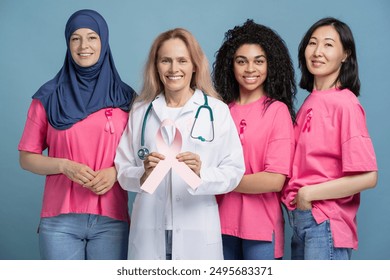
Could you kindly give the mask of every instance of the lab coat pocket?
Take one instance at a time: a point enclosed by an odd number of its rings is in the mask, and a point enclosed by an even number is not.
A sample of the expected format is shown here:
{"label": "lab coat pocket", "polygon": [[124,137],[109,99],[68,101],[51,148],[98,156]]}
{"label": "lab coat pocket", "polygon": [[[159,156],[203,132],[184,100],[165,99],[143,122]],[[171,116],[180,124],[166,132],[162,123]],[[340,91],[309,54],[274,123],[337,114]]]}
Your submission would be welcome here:
{"label": "lab coat pocket", "polygon": [[216,204],[214,205],[210,205],[206,206],[207,211],[204,213],[206,214],[204,218],[205,222],[206,236],[207,240],[207,244],[213,244],[217,243],[222,242],[220,226],[220,222],[218,209],[218,205]]}

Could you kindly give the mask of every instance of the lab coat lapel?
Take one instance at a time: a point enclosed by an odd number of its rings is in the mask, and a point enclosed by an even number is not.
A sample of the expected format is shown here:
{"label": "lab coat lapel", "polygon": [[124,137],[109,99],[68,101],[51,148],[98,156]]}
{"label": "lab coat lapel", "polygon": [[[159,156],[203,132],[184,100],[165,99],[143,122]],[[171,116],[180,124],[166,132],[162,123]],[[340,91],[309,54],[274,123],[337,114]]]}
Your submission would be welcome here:
{"label": "lab coat lapel", "polygon": [[[196,89],[193,95],[190,99],[185,105],[182,110],[180,116],[182,116],[185,114],[193,112],[194,115],[196,111],[199,107],[200,106],[204,104],[204,97],[202,91]],[[161,123],[166,117],[164,110],[166,106],[166,102],[165,97],[163,94],[159,94],[155,100],[153,102],[153,110],[157,116],[160,122]]]}
{"label": "lab coat lapel", "polygon": [[196,111],[199,107],[200,106],[204,104],[204,99],[202,91],[196,89],[193,95],[183,108],[182,113],[181,111],[181,116],[188,113],[193,112],[194,116]]}
{"label": "lab coat lapel", "polygon": [[152,103],[153,105],[153,110],[156,115],[161,123],[165,118],[164,109],[166,105],[165,97],[161,92],[155,99]]}

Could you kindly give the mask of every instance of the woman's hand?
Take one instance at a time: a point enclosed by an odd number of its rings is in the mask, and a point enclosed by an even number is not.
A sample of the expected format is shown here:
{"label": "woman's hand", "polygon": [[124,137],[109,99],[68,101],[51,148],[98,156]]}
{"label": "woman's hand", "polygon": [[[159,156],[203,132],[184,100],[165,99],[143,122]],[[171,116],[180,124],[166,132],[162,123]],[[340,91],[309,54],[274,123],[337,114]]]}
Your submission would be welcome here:
{"label": "woman's hand", "polygon": [[113,186],[117,180],[117,172],[114,166],[109,168],[103,169],[98,171],[95,177],[87,183],[86,182],[83,186],[89,189],[93,192],[98,195],[102,195],[108,192]]}
{"label": "woman's hand", "polygon": [[290,202],[291,206],[292,205],[296,204],[296,207],[301,210],[308,210],[312,209],[312,205],[311,201],[307,198],[306,192],[308,189],[307,187],[303,187],[299,189],[297,194],[293,201]]}
{"label": "woman's hand", "polygon": [[196,174],[200,177],[201,163],[202,165],[201,159],[200,161],[200,156],[191,152],[184,152],[177,155],[176,158],[179,162],[183,162]]}
{"label": "woman's hand", "polygon": [[165,159],[165,156],[156,152],[151,152],[153,153],[148,154],[143,163],[144,163],[144,167],[145,171],[140,180],[141,185],[142,185],[154,169],[155,167],[160,161]]}
{"label": "woman's hand", "polygon": [[81,185],[85,185],[91,181],[97,176],[97,172],[96,172],[86,165],[69,160],[66,160],[60,169],[62,173],[68,177],[71,180]]}

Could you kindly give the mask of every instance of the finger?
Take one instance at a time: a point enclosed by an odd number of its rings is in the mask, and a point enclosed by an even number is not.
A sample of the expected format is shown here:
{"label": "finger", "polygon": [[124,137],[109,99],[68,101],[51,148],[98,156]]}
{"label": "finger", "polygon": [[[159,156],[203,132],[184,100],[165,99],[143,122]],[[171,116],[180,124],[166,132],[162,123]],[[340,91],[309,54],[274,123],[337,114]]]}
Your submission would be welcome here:
{"label": "finger", "polygon": [[109,191],[112,187],[113,186],[106,186],[100,190],[96,192],[94,192],[98,195],[103,195]]}
{"label": "finger", "polygon": [[96,172],[92,170],[87,170],[84,174],[83,172],[84,177],[88,179],[88,181],[90,181],[94,179],[97,175],[97,172]]}
{"label": "finger", "polygon": [[97,174],[96,172],[89,168],[89,167],[86,166],[80,170],[79,171],[76,175],[76,178],[83,184],[87,183],[94,179]]}
{"label": "finger", "polygon": [[158,161],[160,160],[164,160],[165,158],[165,156],[161,154],[156,152],[154,152],[150,153],[147,157],[146,160],[155,160],[153,161],[158,160]]}
{"label": "finger", "polygon": [[189,152],[183,152],[185,153],[180,153],[175,157],[180,161],[190,161],[192,160],[197,162],[201,160],[200,159],[199,155]]}
{"label": "finger", "polygon": [[109,175],[105,172],[99,172],[96,177],[88,183],[88,187],[89,186],[95,189],[101,188],[101,186],[106,185],[108,185],[110,181],[109,177],[106,177]]}
{"label": "finger", "polygon": [[90,181],[91,180],[86,177],[82,175],[79,175],[79,179],[77,179],[77,183],[82,184],[80,185],[84,185],[90,182]]}
{"label": "finger", "polygon": [[106,193],[113,187],[114,183],[106,180],[100,180],[94,187],[94,192],[99,195],[105,194]]}

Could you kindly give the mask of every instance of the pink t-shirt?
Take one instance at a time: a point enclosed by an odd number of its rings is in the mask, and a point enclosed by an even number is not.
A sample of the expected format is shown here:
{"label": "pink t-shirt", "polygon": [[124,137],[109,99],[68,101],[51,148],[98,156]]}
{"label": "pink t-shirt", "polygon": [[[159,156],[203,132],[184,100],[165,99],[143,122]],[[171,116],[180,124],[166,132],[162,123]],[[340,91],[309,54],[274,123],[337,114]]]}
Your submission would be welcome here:
{"label": "pink t-shirt", "polygon": [[[85,119],[76,123],[70,128],[66,130],[56,130],[48,123],[45,110],[40,101],[33,99],[29,109],[27,119],[22,137],[17,149],[40,154],[48,148],[48,157],[65,158],[87,165],[96,171],[105,168],[114,166],[114,158],[117,146],[128,119],[128,114],[120,109],[102,109],[90,115]],[[110,191],[103,195],[97,195],[78,184],[71,181],[63,174],[46,176],[41,217],[50,217],[68,213],[86,213],[107,216],[118,220],[129,221],[127,192],[116,183]],[[108,116],[112,114],[110,122]]]}
{"label": "pink t-shirt", "polygon": [[[265,96],[256,101],[246,105],[230,104],[230,111],[237,128],[239,135],[241,129],[241,138],[246,168],[245,175],[257,173],[263,171],[283,174],[289,176],[293,150],[293,124],[287,107],[283,102],[275,101],[264,112],[264,104]],[[238,237],[243,239],[269,241],[275,240],[275,258],[283,257],[284,249],[284,222],[279,193],[249,194],[242,194],[234,191],[227,194],[216,196],[219,205],[222,233]],[[243,129],[242,125],[242,119],[247,124]]]}
{"label": "pink t-shirt", "polygon": [[[300,187],[330,181],[344,176],[350,172],[364,172],[377,170],[376,158],[374,150],[366,125],[365,112],[355,95],[347,89],[341,90],[331,89],[323,91],[313,91],[307,98],[301,107],[297,115],[297,125],[295,129],[296,148],[293,163],[292,177],[282,193],[282,200],[289,210],[295,209],[289,204],[295,197]],[[341,247],[357,249],[358,245],[356,216],[360,202],[360,195],[358,194],[345,198],[319,201],[312,201],[312,212],[317,224],[329,219],[335,247]]]}

